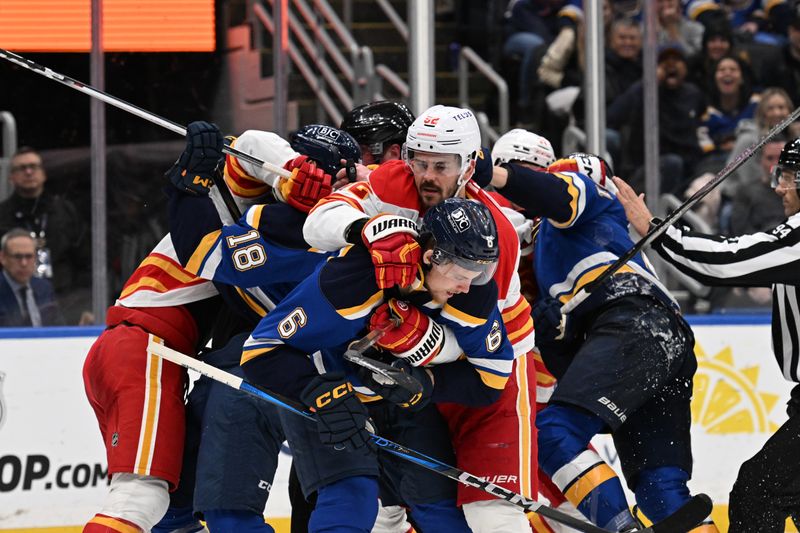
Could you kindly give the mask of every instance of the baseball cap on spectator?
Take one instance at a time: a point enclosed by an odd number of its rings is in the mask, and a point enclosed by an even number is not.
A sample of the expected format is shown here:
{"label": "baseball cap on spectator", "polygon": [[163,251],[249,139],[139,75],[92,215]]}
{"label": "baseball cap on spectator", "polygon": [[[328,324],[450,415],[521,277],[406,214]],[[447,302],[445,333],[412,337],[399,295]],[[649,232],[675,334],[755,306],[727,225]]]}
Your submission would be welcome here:
{"label": "baseball cap on spectator", "polygon": [[683,46],[677,42],[668,42],[660,45],[658,49],[657,58],[657,62],[660,62],[670,56],[677,57],[686,63],[686,55]]}

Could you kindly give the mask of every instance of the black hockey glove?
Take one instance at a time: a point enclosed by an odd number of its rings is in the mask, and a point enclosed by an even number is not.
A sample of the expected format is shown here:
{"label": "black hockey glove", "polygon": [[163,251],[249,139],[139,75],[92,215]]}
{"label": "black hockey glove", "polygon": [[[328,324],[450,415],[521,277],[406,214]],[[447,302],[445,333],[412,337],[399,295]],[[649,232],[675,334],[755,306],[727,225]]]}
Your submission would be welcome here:
{"label": "black hockey glove", "polygon": [[536,341],[536,345],[540,347],[549,346],[560,344],[564,345],[572,343],[575,339],[575,334],[572,322],[567,315],[562,315],[561,310],[562,304],[555,299],[547,297],[539,299],[533,308],[532,313],[534,324]]}
{"label": "black hockey glove", "polygon": [[341,372],[329,372],[315,377],[305,388],[301,394],[300,399],[316,415],[320,440],[326,445],[332,446],[337,450],[353,451],[362,448],[371,442],[371,438],[367,430],[368,415],[367,410],[355,394],[351,383],[347,381]]}
{"label": "black hockey glove", "polygon": [[412,412],[419,411],[429,403],[433,390],[433,382],[429,373],[424,367],[414,367],[404,360],[395,360],[391,366],[409,374],[422,385],[422,391],[416,393],[398,385],[387,383],[385,378],[363,367],[359,366],[357,370],[357,374],[363,385],[367,387],[386,400]]}
{"label": "black hockey glove", "polygon": [[166,174],[176,188],[185,192],[198,195],[207,195],[212,185],[212,175],[219,161],[223,156],[223,137],[216,125],[202,121],[198,121],[188,124],[186,136],[186,146],[183,152],[173,166],[168,170]]}
{"label": "black hockey glove", "polygon": [[787,402],[787,407],[786,411],[788,416],[791,418],[800,413],[800,385],[797,385],[792,389],[790,398]]}

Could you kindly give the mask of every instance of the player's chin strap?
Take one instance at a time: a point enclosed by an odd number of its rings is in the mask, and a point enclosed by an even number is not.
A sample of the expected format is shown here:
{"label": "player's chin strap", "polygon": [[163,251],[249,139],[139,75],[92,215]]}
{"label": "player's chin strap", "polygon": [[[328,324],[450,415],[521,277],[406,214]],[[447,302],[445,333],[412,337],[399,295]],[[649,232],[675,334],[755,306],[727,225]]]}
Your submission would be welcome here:
{"label": "player's chin strap", "polygon": [[[534,512],[552,520],[586,533],[608,533],[608,531],[525,497],[419,452],[374,434],[370,433],[372,443],[382,450],[403,459],[438,473],[463,484],[483,491],[497,498],[503,499],[521,508],[527,512]],[[241,378],[158,343],[154,342],[151,335],[148,347],[148,352],[249,394],[307,419],[316,421],[315,417],[302,406],[293,401],[262,389]],[[693,497],[682,507],[663,521],[641,531],[640,533],[673,533],[677,531],[688,531],[702,522],[711,512],[713,506],[708,495],[701,494]]]}

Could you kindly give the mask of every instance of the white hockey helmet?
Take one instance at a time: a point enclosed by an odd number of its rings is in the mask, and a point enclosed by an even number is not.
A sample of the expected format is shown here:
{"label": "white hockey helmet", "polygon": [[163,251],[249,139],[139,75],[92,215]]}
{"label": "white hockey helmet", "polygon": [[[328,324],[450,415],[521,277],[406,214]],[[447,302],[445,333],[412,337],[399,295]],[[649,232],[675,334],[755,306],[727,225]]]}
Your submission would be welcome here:
{"label": "white hockey helmet", "polygon": [[468,168],[471,161],[475,159],[481,147],[481,136],[477,120],[471,110],[441,105],[436,105],[421,113],[414,121],[408,130],[404,150],[404,159],[409,165],[414,151],[449,154],[454,154],[460,156],[460,169],[457,183],[460,188],[465,182],[464,175]]}
{"label": "white hockey helmet", "polygon": [[545,138],[527,130],[517,128],[507,132],[496,141],[491,151],[494,165],[516,161],[523,161],[545,169],[556,160],[554,152],[550,142]]}

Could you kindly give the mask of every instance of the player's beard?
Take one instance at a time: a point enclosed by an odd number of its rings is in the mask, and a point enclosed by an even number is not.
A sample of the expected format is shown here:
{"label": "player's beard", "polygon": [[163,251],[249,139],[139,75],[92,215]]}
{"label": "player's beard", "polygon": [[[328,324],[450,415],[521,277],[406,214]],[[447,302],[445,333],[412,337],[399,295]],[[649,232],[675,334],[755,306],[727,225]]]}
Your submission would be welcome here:
{"label": "player's beard", "polygon": [[431,180],[429,181],[425,181],[420,184],[419,193],[423,204],[427,207],[431,207],[440,203],[446,199],[454,196],[457,190],[457,186],[455,183],[447,192],[435,182],[435,181]]}

